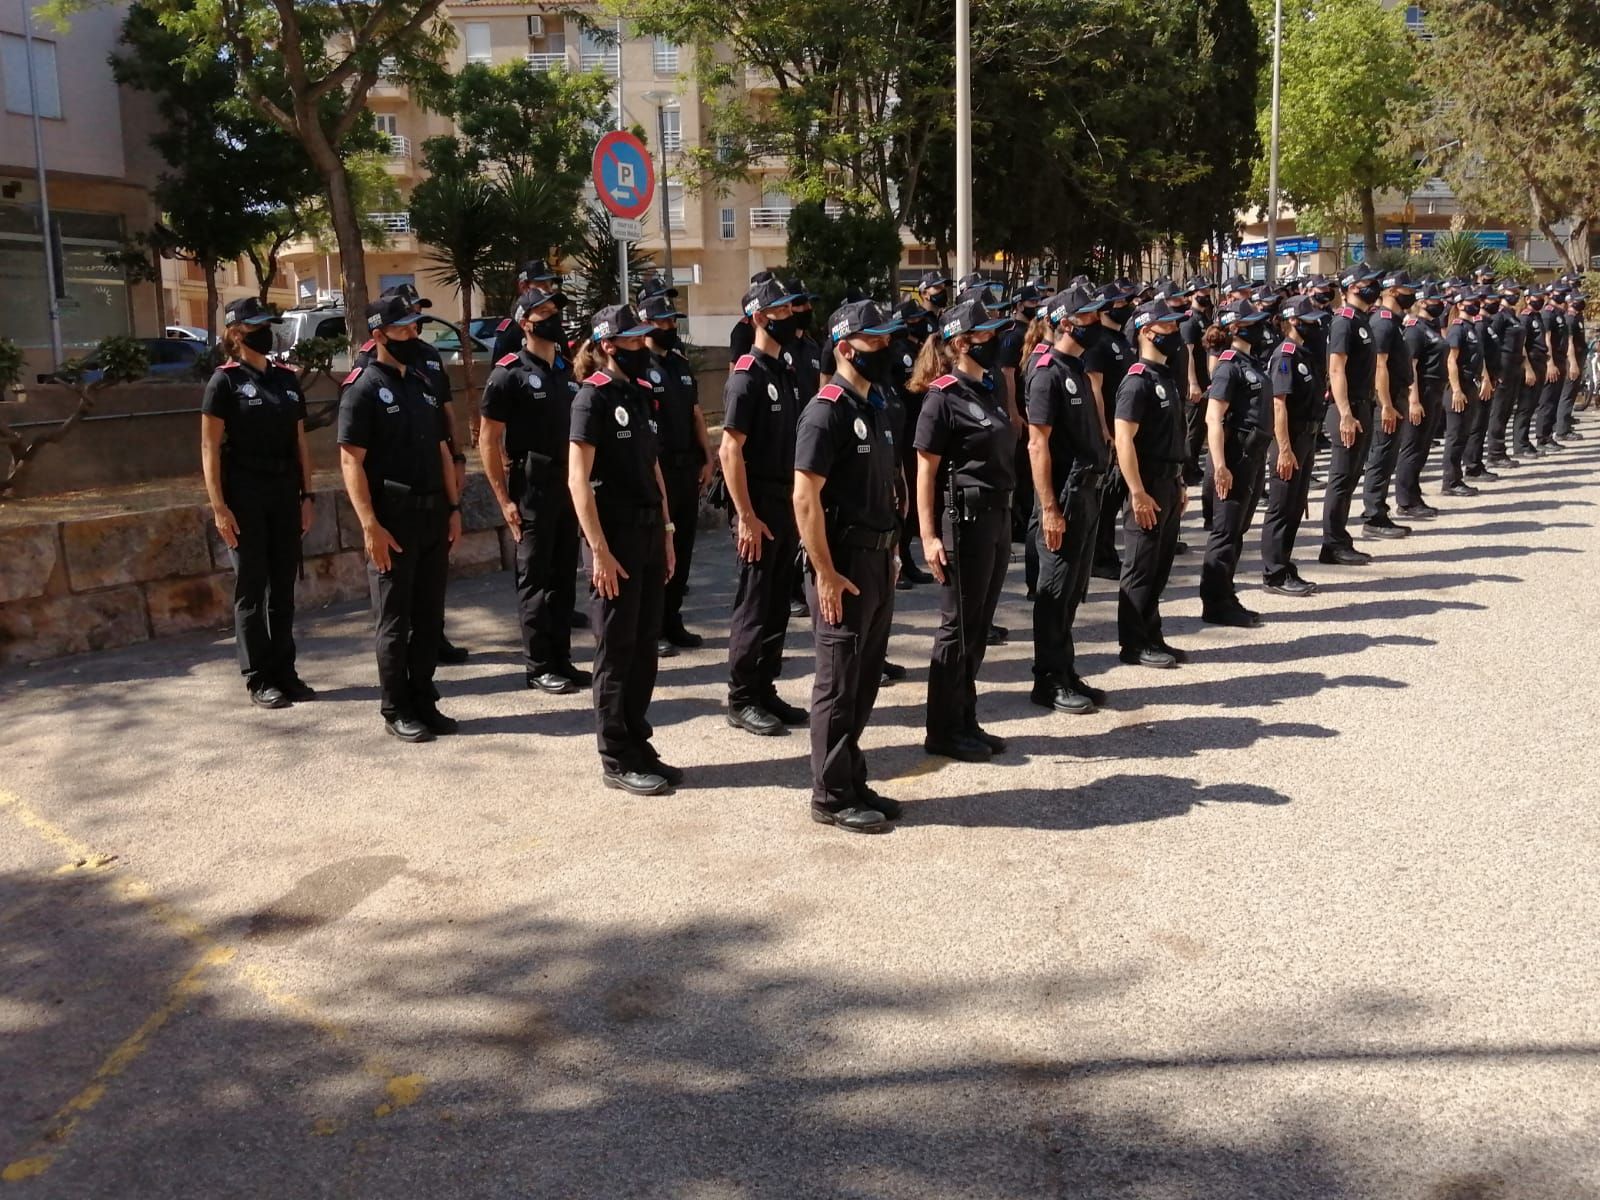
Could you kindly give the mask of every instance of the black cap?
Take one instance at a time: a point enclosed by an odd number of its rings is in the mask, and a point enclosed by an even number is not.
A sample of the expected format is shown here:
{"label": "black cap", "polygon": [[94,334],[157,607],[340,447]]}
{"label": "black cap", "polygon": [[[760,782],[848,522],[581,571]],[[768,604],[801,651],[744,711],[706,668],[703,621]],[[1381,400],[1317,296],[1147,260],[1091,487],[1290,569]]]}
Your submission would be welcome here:
{"label": "black cap", "polygon": [[397,296],[413,307],[432,308],[432,300],[421,297],[414,285],[410,283],[401,283],[381,293],[380,298],[386,298],[392,296]]}
{"label": "black cap", "polygon": [[1068,287],[1082,287],[1091,292],[1097,291],[1097,285],[1085,275],[1081,274],[1074,277],[1069,283]]}
{"label": "black cap", "polygon": [[399,296],[391,295],[368,304],[366,312],[368,331],[398,325],[414,324],[422,320],[421,315],[413,312],[411,306]]}
{"label": "black cap", "polygon": [[1106,307],[1114,306],[1129,298],[1130,294],[1126,292],[1114,282],[1102,286],[1095,291],[1096,298],[1101,299]]}
{"label": "black cap", "polygon": [[964,292],[972,290],[987,289],[992,286],[992,282],[980,271],[972,271],[958,281],[956,285],[959,291]]}
{"label": "black cap", "polygon": [[1474,269],[1473,276],[1480,281],[1492,283],[1496,277],[1495,272],[1491,266],[1487,264],[1483,264]]}
{"label": "black cap", "polygon": [[666,282],[660,276],[652,276],[640,282],[637,297],[641,303],[649,297],[660,296],[676,299],[680,293],[677,288],[667,286]]}
{"label": "black cap", "polygon": [[625,305],[616,305],[603,308],[595,316],[591,324],[591,339],[597,343],[603,339],[645,335],[654,331],[654,327],[642,321],[632,307]]}
{"label": "black cap", "polygon": [[1313,323],[1329,320],[1331,315],[1327,310],[1320,307],[1306,294],[1287,301],[1280,315],[1286,320]]}
{"label": "black cap", "polygon": [[886,313],[872,300],[859,300],[841,305],[829,319],[828,330],[833,342],[837,343],[856,334],[885,335],[899,332],[905,329],[904,321],[892,313]]}
{"label": "black cap", "polygon": [[1029,282],[1020,286],[1010,299],[1010,306],[1015,307],[1030,303],[1037,303],[1042,300],[1043,294],[1035,283]]}
{"label": "black cap", "polygon": [[687,315],[677,310],[672,292],[658,292],[642,298],[637,307],[637,315],[642,319],[650,321],[668,319],[678,319]]}
{"label": "black cap", "polygon": [[1513,299],[1521,295],[1522,290],[1519,284],[1514,280],[1508,279],[1500,282],[1497,290],[1499,295],[1504,298]]}
{"label": "black cap", "polygon": [[1096,296],[1084,285],[1074,285],[1044,301],[1044,309],[1047,317],[1052,325],[1059,325],[1070,316],[1098,312],[1105,306],[1105,302]]}
{"label": "black cap", "polygon": [[1218,316],[1218,324],[1225,329],[1261,322],[1267,318],[1268,314],[1258,310],[1247,300],[1239,299],[1223,307]]}
{"label": "black cap", "polygon": [[1415,290],[1415,284],[1408,272],[1402,268],[1384,275],[1381,281],[1381,286],[1384,290],[1399,289]]}
{"label": "black cap", "polygon": [[1002,320],[991,319],[986,307],[980,302],[969,300],[955,304],[940,317],[939,334],[946,341],[964,333],[995,329],[1006,323]]}
{"label": "black cap", "polygon": [[792,293],[794,298],[792,302],[798,304],[810,304],[821,297],[817,294],[809,292],[800,277],[791,277],[783,283]]}
{"label": "black cap", "polygon": [[227,305],[224,312],[224,325],[242,324],[257,325],[282,323],[282,318],[270,307],[262,304],[257,296],[251,295],[234,300]]}
{"label": "black cap", "polygon": [[1185,291],[1191,294],[1203,290],[1209,290],[1215,286],[1212,280],[1206,275],[1202,273],[1191,278],[1185,286]]}
{"label": "black cap", "polygon": [[1184,294],[1170,277],[1162,277],[1150,285],[1153,291],[1152,299],[1166,299],[1175,295]]}
{"label": "black cap", "polygon": [[1252,281],[1237,273],[1221,284],[1222,290],[1229,292],[1244,290],[1249,291],[1253,286]]}
{"label": "black cap", "polygon": [[1581,307],[1586,306],[1586,298],[1582,293],[1573,295],[1570,302],[1573,307]]}
{"label": "black cap", "polygon": [[799,297],[787,287],[769,274],[767,278],[753,284],[744,302],[744,311],[747,316],[752,316],[758,312],[792,303]]}
{"label": "black cap", "polygon": [[1255,289],[1251,296],[1252,302],[1259,308],[1266,310],[1276,309],[1282,303],[1283,297],[1276,287],[1269,284],[1265,284]]}
{"label": "black cap", "polygon": [[1423,282],[1418,292],[1419,298],[1424,301],[1433,300],[1441,300],[1445,298],[1444,290],[1437,280],[1428,280]]}
{"label": "black cap", "polygon": [[1185,315],[1170,308],[1164,299],[1156,299],[1140,306],[1136,311],[1133,321],[1135,329],[1142,330],[1152,325],[1164,322],[1180,322]]}
{"label": "black cap", "polygon": [[917,292],[926,293],[942,287],[949,288],[953,282],[950,277],[938,271],[929,271],[922,277],[917,286]]}
{"label": "black cap", "polygon": [[529,291],[513,308],[513,320],[519,324],[534,310],[546,303],[554,301],[559,309],[567,306],[569,302],[568,296],[558,290],[547,291],[541,288],[536,287]]}
{"label": "black cap", "polygon": [[520,269],[517,278],[518,286],[525,286],[534,283],[559,281],[560,277],[559,273],[552,270],[545,259],[539,258],[524,263]]}
{"label": "black cap", "polygon": [[1381,277],[1382,271],[1363,260],[1344,268],[1338,278],[1340,287],[1346,289],[1353,287],[1360,283],[1372,281]]}

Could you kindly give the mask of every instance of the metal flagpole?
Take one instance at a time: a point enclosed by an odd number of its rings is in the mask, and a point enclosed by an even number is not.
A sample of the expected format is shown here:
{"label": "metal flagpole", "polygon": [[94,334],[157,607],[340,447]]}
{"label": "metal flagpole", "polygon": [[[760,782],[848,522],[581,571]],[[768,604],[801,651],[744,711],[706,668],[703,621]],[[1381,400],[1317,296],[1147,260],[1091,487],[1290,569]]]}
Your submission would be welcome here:
{"label": "metal flagpole", "polygon": [[1271,284],[1276,276],[1279,194],[1278,183],[1283,9],[1282,0],[1275,0],[1269,163],[1269,186],[1266,259],[1266,281]]}
{"label": "metal flagpole", "polygon": [[956,275],[958,279],[966,276],[972,268],[973,227],[972,216],[971,117],[970,0],[955,0],[956,172],[955,190],[956,204]]}
{"label": "metal flagpole", "polygon": [[[619,131],[626,129],[623,106],[623,53],[624,21],[619,17],[616,24],[617,38],[617,60],[616,77],[617,119],[616,126]],[[628,243],[624,238],[617,237],[618,259],[619,303],[626,305],[629,300]]]}
{"label": "metal flagpole", "polygon": [[27,64],[27,75],[45,260],[48,297],[48,320],[54,366],[59,367],[64,358],[58,286],[54,256],[54,246],[37,83],[29,0],[20,0]]}

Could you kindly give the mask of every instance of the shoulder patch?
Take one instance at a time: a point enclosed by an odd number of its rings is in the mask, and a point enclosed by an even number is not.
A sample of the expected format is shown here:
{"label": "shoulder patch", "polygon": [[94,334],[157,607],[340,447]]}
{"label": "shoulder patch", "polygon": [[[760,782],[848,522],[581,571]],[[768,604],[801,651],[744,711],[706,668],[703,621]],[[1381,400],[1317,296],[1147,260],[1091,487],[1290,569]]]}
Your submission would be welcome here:
{"label": "shoulder patch", "polygon": [[374,339],[368,339],[360,348],[358,353],[372,353],[375,349],[376,344]]}
{"label": "shoulder patch", "polygon": [[1282,345],[1281,349],[1283,354],[1288,355],[1294,354],[1296,350],[1296,344],[1291,341],[1285,341]]}
{"label": "shoulder patch", "polygon": [[231,370],[239,368],[242,365],[236,360],[229,359],[220,365],[220,369],[227,370]]}
{"label": "shoulder patch", "polygon": [[516,353],[509,353],[496,361],[496,366],[507,367],[518,361],[519,355]]}
{"label": "shoulder patch", "polygon": [[611,383],[613,378],[606,372],[602,370],[593,373],[582,381],[585,385],[602,386]]}
{"label": "shoulder patch", "polygon": [[736,372],[747,371],[755,364],[755,357],[750,354],[744,354],[735,363],[733,368]]}
{"label": "shoulder patch", "polygon": [[935,388],[944,389],[958,382],[954,375],[946,374],[934,380],[930,385],[930,389]]}
{"label": "shoulder patch", "polygon": [[1237,352],[1230,348],[1218,356],[1219,361],[1233,361],[1237,356]]}
{"label": "shoulder patch", "polygon": [[1355,308],[1348,306],[1339,308],[1337,315],[1348,319],[1353,318],[1357,315]]}
{"label": "shoulder patch", "polygon": [[1417,318],[1413,316],[1407,316],[1403,323],[1405,327],[1409,328],[1415,326],[1417,323]]}
{"label": "shoulder patch", "polygon": [[818,398],[831,402],[835,402],[841,398],[844,394],[843,388],[838,385],[830,383],[822,387],[817,394]]}
{"label": "shoulder patch", "polygon": [[362,374],[363,368],[356,367],[352,369],[341,382],[341,387],[347,386],[355,381]]}
{"label": "shoulder patch", "polygon": [[1042,341],[1037,344],[1032,352],[1034,357],[1043,357],[1048,355],[1052,345],[1047,341]]}
{"label": "shoulder patch", "polygon": [[504,318],[496,327],[496,332],[505,332],[512,324],[510,318]]}
{"label": "shoulder patch", "polygon": [[1392,320],[1395,318],[1395,313],[1386,307],[1379,310],[1380,314],[1383,319]]}
{"label": "shoulder patch", "polygon": [[1130,366],[1126,374],[1132,376],[1142,375],[1146,373],[1146,367],[1143,362],[1139,362]]}

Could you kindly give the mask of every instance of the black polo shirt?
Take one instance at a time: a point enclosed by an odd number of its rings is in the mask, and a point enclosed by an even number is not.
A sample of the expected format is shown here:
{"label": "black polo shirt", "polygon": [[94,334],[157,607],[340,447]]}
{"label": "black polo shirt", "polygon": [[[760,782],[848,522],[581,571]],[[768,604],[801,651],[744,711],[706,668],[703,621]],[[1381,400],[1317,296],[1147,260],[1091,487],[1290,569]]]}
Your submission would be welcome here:
{"label": "black polo shirt", "polygon": [[736,360],[724,390],[725,427],[746,435],[742,453],[751,487],[769,491],[791,487],[796,431],[801,404],[796,392],[794,374],[783,361],[757,350]]}
{"label": "black polo shirt", "polygon": [[1404,337],[1417,379],[1426,382],[1436,382],[1447,378],[1445,356],[1447,348],[1444,336],[1436,324],[1425,316],[1407,316],[1403,322]]}
{"label": "black polo shirt", "polygon": [[781,357],[793,374],[796,395],[802,408],[816,395],[822,383],[823,358],[821,347],[809,334],[802,333],[784,348]]}
{"label": "black polo shirt", "polygon": [[[1197,308],[1191,308],[1191,314],[1180,324],[1179,331],[1189,355],[1194,364],[1195,374],[1202,391],[1209,386],[1210,380],[1208,356],[1203,344],[1204,333],[1211,321]],[[1187,382],[1186,377],[1183,381],[1186,390]]]}
{"label": "black polo shirt", "polygon": [[1120,330],[1103,326],[1104,331],[1096,345],[1086,351],[1083,360],[1086,373],[1102,375],[1101,389],[1108,405],[1117,393],[1123,377],[1136,360],[1136,356]]}
{"label": "black polo shirt", "polygon": [[[1375,378],[1375,359],[1369,313],[1350,306],[1338,308],[1332,319],[1329,335],[1328,353],[1345,355],[1345,378],[1349,396],[1352,401],[1368,401],[1374,398]],[[1328,372],[1331,379],[1331,363]]]}
{"label": "black polo shirt", "polygon": [[1048,442],[1051,458],[1051,487],[1059,498],[1074,471],[1104,471],[1108,463],[1109,449],[1102,435],[1099,414],[1081,359],[1046,345],[1046,355],[1036,357],[1027,377],[1026,392],[1026,416],[1028,425],[1049,428]]}
{"label": "black polo shirt", "polygon": [[1409,389],[1413,379],[1413,369],[1411,355],[1404,338],[1403,319],[1393,311],[1384,306],[1374,310],[1370,318],[1374,355],[1387,355],[1388,378],[1391,404],[1401,408],[1408,404]]}
{"label": "black polo shirt", "polygon": [[206,385],[200,410],[224,422],[223,460],[226,467],[299,477],[298,450],[299,429],[307,411],[298,376],[283,366],[270,365],[263,372],[241,362],[228,361],[215,371]]}
{"label": "black polo shirt", "polygon": [[1566,319],[1570,346],[1579,363],[1581,370],[1589,350],[1586,330],[1583,317],[1575,312],[1568,312]]}
{"label": "black polo shirt", "polygon": [[[1304,347],[1286,339],[1270,355],[1267,372],[1273,397],[1285,400],[1288,421],[1293,425],[1315,420],[1323,391],[1321,379]],[[1261,428],[1265,432],[1275,428],[1270,418]]]}
{"label": "black polo shirt", "polygon": [[1545,333],[1550,356],[1563,371],[1566,365],[1568,332],[1565,312],[1554,308],[1546,308],[1543,312]]}
{"label": "black polo shirt", "polygon": [[1272,428],[1272,416],[1266,377],[1260,364],[1249,354],[1231,348],[1220,353],[1207,398],[1227,404],[1224,420],[1225,427],[1231,432],[1245,434],[1257,431],[1270,432]]}
{"label": "black polo shirt", "polygon": [[[422,347],[420,360],[416,371],[443,405],[450,403],[453,398],[452,388],[441,356],[433,344],[417,338],[417,344]],[[352,360],[353,372],[358,372],[376,361],[376,340],[369,339],[360,348]],[[521,330],[517,329],[517,345],[521,344]]]}
{"label": "black polo shirt", "polygon": [[988,377],[980,383],[957,373],[936,378],[924,397],[917,423],[914,449],[939,456],[954,475],[955,487],[1012,492],[1016,485],[1015,458],[1016,438],[1005,403],[1005,390]]}
{"label": "black polo shirt", "polygon": [[341,398],[337,434],[338,444],[365,448],[364,468],[373,499],[380,500],[385,480],[402,485],[418,495],[443,492],[442,464],[438,447],[446,440],[441,404],[417,370],[400,371],[375,361],[347,385]]}
{"label": "black polo shirt", "polygon": [[559,352],[552,364],[525,347],[520,352],[502,357],[493,368],[484,389],[480,406],[483,417],[505,424],[506,450],[514,465],[519,467],[530,453],[546,461],[534,465],[564,473],[570,424],[570,407],[579,385],[572,377],[570,365]]}
{"label": "black polo shirt", "polygon": [[827,524],[830,537],[846,526],[859,526],[880,532],[893,532],[897,521],[896,481],[899,471],[893,414],[886,403],[862,397],[836,374],[805,407],[798,422],[794,469],[823,476],[822,503],[829,516]]}
{"label": "black polo shirt", "polygon": [[695,414],[698,403],[698,383],[690,361],[679,349],[675,348],[653,356],[647,379],[652,385],[655,398],[658,452],[663,469],[698,471],[704,460]]}
{"label": "black polo shirt", "polygon": [[1135,452],[1141,472],[1165,471],[1184,462],[1187,457],[1187,428],[1184,416],[1184,404],[1177,391],[1177,386],[1164,365],[1148,360],[1142,360],[1129,368],[1115,395],[1114,414],[1116,419],[1136,423],[1138,427],[1134,437]]}
{"label": "black polo shirt", "polygon": [[1496,327],[1495,318],[1486,313],[1482,313],[1472,322],[1478,334],[1484,372],[1493,380],[1499,380],[1502,370],[1500,330]]}
{"label": "black polo shirt", "polygon": [[661,505],[661,495],[656,479],[657,448],[650,393],[605,371],[596,371],[583,381],[571,405],[569,441],[595,446],[595,456],[590,478],[600,512],[634,510]]}
{"label": "black polo shirt", "polygon": [[[1478,322],[1459,318],[1451,322],[1445,336],[1446,348],[1457,351],[1458,372],[1463,381],[1481,379],[1483,360],[1483,347]],[[1446,378],[1448,378],[1448,366],[1446,362]]]}

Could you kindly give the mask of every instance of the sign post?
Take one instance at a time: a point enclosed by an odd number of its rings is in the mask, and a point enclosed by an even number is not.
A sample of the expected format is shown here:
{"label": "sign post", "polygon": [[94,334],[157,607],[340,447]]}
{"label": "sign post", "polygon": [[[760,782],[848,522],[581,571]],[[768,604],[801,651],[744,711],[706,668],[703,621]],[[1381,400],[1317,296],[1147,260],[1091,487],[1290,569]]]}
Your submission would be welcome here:
{"label": "sign post", "polygon": [[619,245],[619,280],[622,304],[628,303],[627,246],[630,241],[638,241],[642,232],[638,219],[649,209],[655,186],[655,174],[651,155],[639,139],[626,131],[613,131],[604,135],[596,146],[592,166],[593,182],[602,205],[613,215],[611,230]]}

